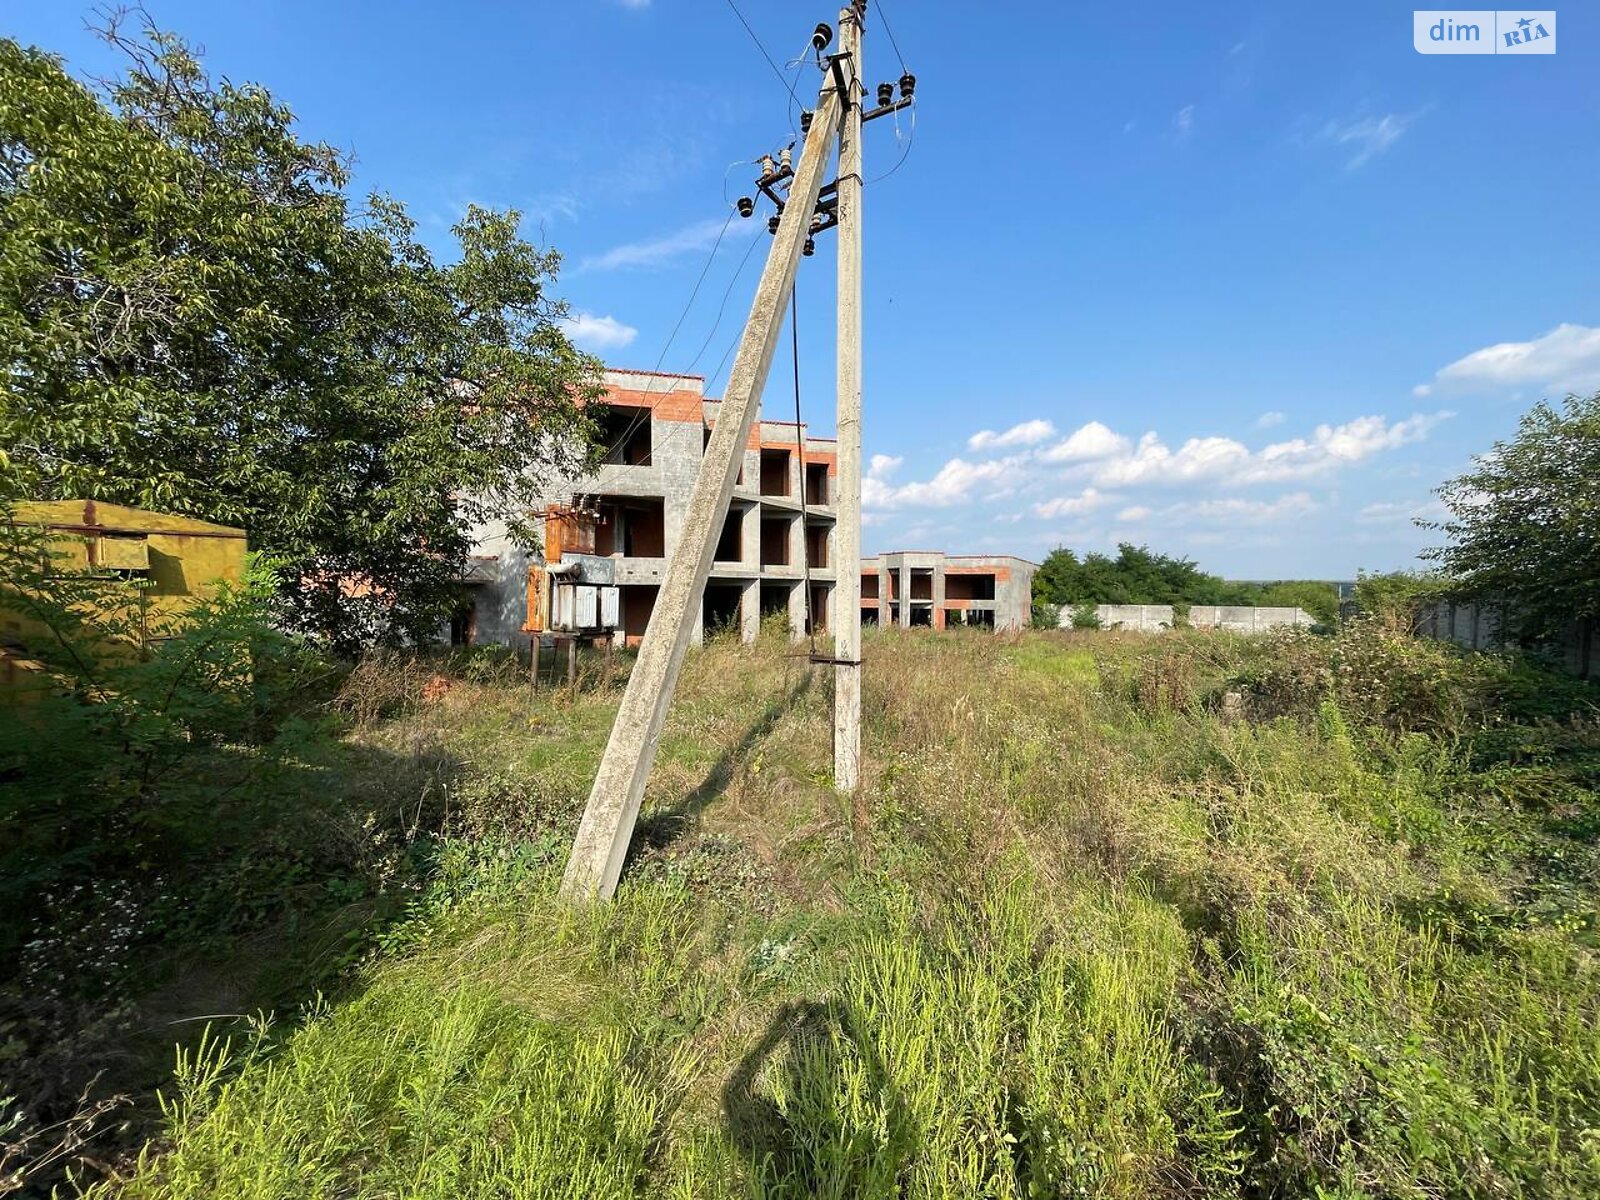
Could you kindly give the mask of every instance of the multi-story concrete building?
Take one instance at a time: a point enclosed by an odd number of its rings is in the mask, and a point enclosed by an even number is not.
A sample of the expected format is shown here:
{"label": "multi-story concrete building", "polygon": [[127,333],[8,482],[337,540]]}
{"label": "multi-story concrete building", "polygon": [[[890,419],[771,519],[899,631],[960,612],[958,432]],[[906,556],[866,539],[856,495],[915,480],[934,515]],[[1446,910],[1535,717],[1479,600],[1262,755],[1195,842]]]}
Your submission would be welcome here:
{"label": "multi-story concrete building", "polygon": [[[754,640],[764,616],[782,613],[795,637],[807,633],[807,614],[816,633],[826,633],[834,625],[836,444],[789,422],[762,420],[751,431],[702,601],[700,632],[737,625],[744,640]],[[618,641],[633,644],[642,637],[670,556],[677,545],[690,496],[721,402],[704,396],[702,377],[608,370],[603,464],[592,479],[573,482],[547,501],[593,515],[595,555],[608,559],[621,596]],[[959,621],[1003,628],[1027,623],[1033,565],[1016,558],[951,557],[907,552],[863,561],[863,621],[941,627]],[[541,565],[510,540],[502,524],[478,529],[477,546],[465,579],[472,601],[452,626],[452,640],[527,645],[528,569]]]}
{"label": "multi-story concrete building", "polygon": [[942,629],[957,625],[986,627],[1000,630],[1024,628],[1031,620],[1032,580],[1038,564],[1010,555],[951,555],[929,551],[895,551],[862,561],[862,624],[896,625],[905,628],[920,626]]}

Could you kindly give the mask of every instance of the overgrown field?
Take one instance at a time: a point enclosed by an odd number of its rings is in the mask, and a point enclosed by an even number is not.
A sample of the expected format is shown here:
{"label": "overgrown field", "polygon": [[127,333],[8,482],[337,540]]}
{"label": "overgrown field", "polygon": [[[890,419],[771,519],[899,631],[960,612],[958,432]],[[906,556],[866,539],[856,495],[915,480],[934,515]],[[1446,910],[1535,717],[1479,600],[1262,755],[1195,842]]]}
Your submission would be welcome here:
{"label": "overgrown field", "polygon": [[753,649],[718,640],[690,656],[659,754],[632,862],[614,904],[573,911],[553,891],[621,684],[533,694],[511,674],[416,687],[372,666],[365,723],[346,737],[392,774],[362,782],[364,803],[439,814],[405,851],[418,866],[404,904],[319,1004],[266,1021],[220,1020],[182,1052],[160,1135],[97,1197],[271,1197],[1600,1196],[1600,972],[1596,972],[1600,727],[1592,691],[1514,663],[1468,658],[1363,625],[1335,637],[1252,642],[1200,635],[878,633],[866,645],[866,787],[854,806],[831,792],[831,678],[772,639]]}

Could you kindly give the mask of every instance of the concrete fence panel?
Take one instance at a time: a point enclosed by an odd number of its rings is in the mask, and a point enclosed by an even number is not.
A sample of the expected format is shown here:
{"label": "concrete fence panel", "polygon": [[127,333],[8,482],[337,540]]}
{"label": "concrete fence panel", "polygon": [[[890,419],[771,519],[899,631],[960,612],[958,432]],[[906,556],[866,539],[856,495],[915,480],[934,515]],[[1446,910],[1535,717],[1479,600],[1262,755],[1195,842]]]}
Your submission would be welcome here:
{"label": "concrete fence panel", "polygon": [[[1310,626],[1316,620],[1302,609],[1285,607],[1219,606],[1195,605],[1190,608],[1187,619],[1189,626],[1204,629],[1221,629],[1229,632],[1258,633],[1285,626]],[[1154,633],[1174,627],[1175,619],[1173,605],[1120,605],[1102,604],[1096,606],[1097,619],[1102,628]],[[1059,624],[1070,629],[1076,605],[1064,605],[1060,611]]]}

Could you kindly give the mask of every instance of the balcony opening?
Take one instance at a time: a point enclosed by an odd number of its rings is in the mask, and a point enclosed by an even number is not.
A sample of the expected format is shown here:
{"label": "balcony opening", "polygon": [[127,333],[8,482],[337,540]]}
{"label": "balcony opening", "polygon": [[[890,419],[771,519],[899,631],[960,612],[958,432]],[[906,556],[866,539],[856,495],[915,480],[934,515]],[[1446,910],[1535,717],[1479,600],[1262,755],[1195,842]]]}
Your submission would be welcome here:
{"label": "balcony opening", "polygon": [[786,614],[791,596],[796,585],[792,582],[782,581],[762,580],[759,585],[761,615],[765,618],[778,614]]}
{"label": "balcony opening", "polygon": [[603,464],[614,465],[650,466],[652,461],[652,421],[650,408],[641,406],[609,405],[598,419],[600,444],[605,448]]}
{"label": "balcony opening", "polygon": [[863,601],[870,600],[877,601],[880,596],[880,577],[876,571],[862,573],[861,577],[860,594]]}
{"label": "balcony opening", "polygon": [[729,630],[738,631],[740,624],[740,606],[743,589],[741,585],[708,583],[705,588],[702,607],[704,634],[709,637]]}
{"label": "balcony opening", "polygon": [[806,533],[806,545],[807,561],[810,567],[816,569],[825,569],[830,566],[829,555],[829,540],[830,527],[825,525],[808,525]]}
{"label": "balcony opening", "polygon": [[933,596],[933,572],[930,568],[925,570],[915,570],[911,571],[909,598],[913,600],[931,600]]}
{"label": "balcony opening", "polygon": [[664,519],[664,499],[607,499],[600,503],[595,540],[595,553],[604,556],[620,555],[624,557],[657,558],[665,556]]}
{"label": "balcony opening", "polygon": [[877,627],[880,623],[880,614],[879,607],[875,604],[870,606],[863,606],[861,610],[860,622],[863,627],[870,626]]}
{"label": "balcony opening", "polygon": [[805,470],[805,498],[807,504],[823,507],[831,505],[832,501],[830,493],[828,469],[826,463],[807,463]]}
{"label": "balcony opening", "polygon": [[714,556],[715,561],[728,562],[739,562],[743,559],[742,536],[742,513],[733,509],[726,517]]}
{"label": "balcony opening", "polygon": [[790,467],[791,453],[784,449],[761,449],[760,454],[760,494],[764,496],[787,497],[793,495],[790,483]]}
{"label": "balcony opening", "polygon": [[977,627],[992,629],[995,624],[995,615],[993,609],[946,609],[946,627],[958,626]]}
{"label": "balcony opening", "polygon": [[657,585],[622,586],[620,593],[625,643],[629,645],[636,645],[643,639],[659,590]]}
{"label": "balcony opening", "polygon": [[790,565],[790,529],[793,518],[785,517],[761,519],[760,566],[765,567],[786,566]]}
{"label": "balcony opening", "polygon": [[911,607],[910,614],[910,626],[915,627],[931,627],[933,623],[933,608],[925,604]]}
{"label": "balcony opening", "polygon": [[945,595],[948,600],[993,601],[996,594],[996,577],[992,574],[963,574],[947,573],[945,581]]}
{"label": "balcony opening", "polygon": [[813,584],[810,591],[808,634],[826,634],[829,628],[828,619],[829,603],[832,589],[827,585],[819,585]]}

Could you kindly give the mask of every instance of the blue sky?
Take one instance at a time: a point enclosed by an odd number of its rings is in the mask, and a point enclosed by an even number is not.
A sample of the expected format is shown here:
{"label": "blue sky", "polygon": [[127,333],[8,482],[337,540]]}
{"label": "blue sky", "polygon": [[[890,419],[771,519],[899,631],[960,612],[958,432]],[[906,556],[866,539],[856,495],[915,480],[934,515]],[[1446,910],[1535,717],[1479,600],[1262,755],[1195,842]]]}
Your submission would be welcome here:
{"label": "blue sky", "polygon": [[[1600,388],[1595,197],[1600,194],[1600,28],[1591,6],[1561,8],[1555,56],[1420,56],[1412,49],[1412,9],[1390,4],[965,4],[892,0],[885,11],[918,84],[915,119],[870,125],[866,145],[866,549],[929,548],[1041,555],[1056,544],[1107,551],[1122,539],[1189,556],[1230,577],[1335,577],[1405,565],[1431,537],[1410,522],[1432,512],[1430,489],[1514,427],[1517,415],[1540,396]],[[149,0],[156,21],[203,45],[213,72],[265,84],[299,113],[304,133],[353,150],[358,184],[403,199],[439,250],[467,202],[520,208],[531,233],[565,254],[559,291],[573,304],[582,341],[615,365],[713,373],[739,330],[766,244],[760,221],[732,222],[674,342],[666,344],[731,205],[754,173],[747,161],[791,140],[790,98],[724,0],[576,0],[560,4],[218,4]],[[831,428],[833,243],[826,234],[799,282],[805,413],[817,433]],[[3,32],[62,54],[77,71],[104,73],[112,62],[84,28],[87,5],[7,5]],[[801,52],[816,19],[836,20],[835,6],[740,0],[740,7],[781,68]],[[892,80],[902,68],[875,10],[868,24],[867,76]],[[769,414],[793,414],[786,362],[777,365],[765,400]],[[798,96],[815,96],[815,68],[794,68]]]}

